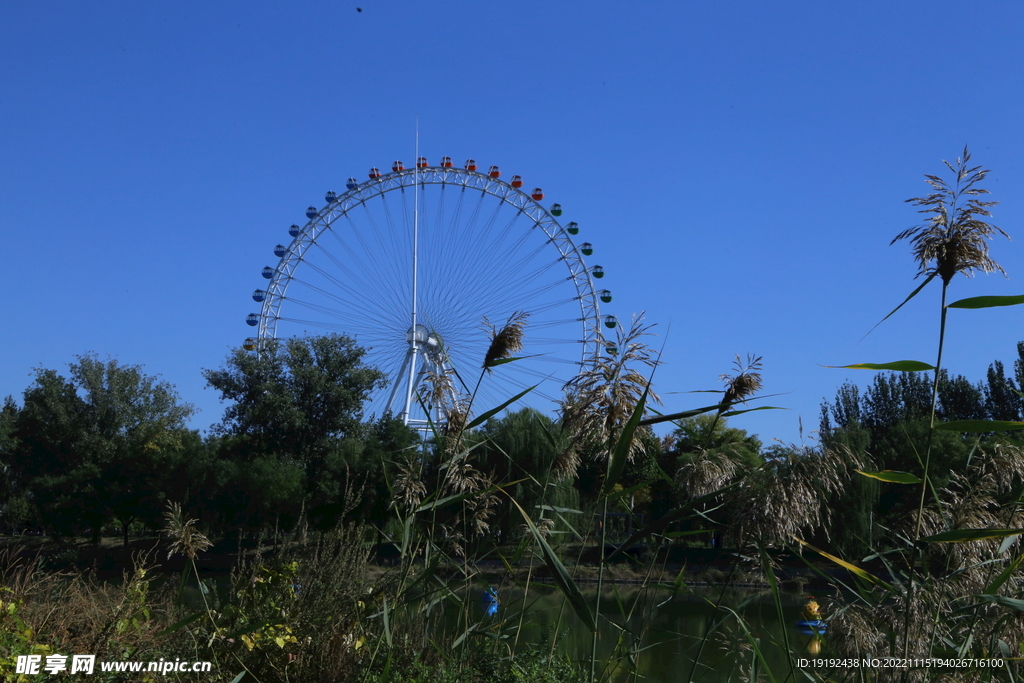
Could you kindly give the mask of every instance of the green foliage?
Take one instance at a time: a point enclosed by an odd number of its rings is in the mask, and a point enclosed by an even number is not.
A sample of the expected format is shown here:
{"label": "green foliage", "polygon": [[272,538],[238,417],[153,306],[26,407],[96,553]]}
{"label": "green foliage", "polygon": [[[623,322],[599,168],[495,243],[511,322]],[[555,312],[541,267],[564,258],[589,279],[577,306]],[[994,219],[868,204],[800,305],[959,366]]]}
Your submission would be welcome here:
{"label": "green foliage", "polygon": [[758,466],[764,461],[761,455],[762,443],[756,435],[751,435],[742,429],[730,427],[726,418],[712,415],[700,415],[678,421],[677,428],[673,433],[674,441],[674,451],[678,457],[676,467],[690,462],[702,452],[721,453],[736,461],[741,468],[749,469]]}
{"label": "green foliage", "polygon": [[[534,519],[544,516],[554,519],[553,530],[566,531],[568,526],[556,515],[541,513],[538,508],[543,505],[575,509],[580,501],[571,479],[558,478],[555,468],[557,460],[568,445],[565,435],[551,418],[531,408],[525,408],[487,422],[479,435],[481,442],[476,451],[482,470],[491,472],[496,482],[516,482],[505,489]],[[491,528],[498,533],[498,538],[511,539],[523,522],[506,500],[500,500]]]}
{"label": "green foliage", "polygon": [[364,520],[385,514],[390,496],[388,489],[389,463],[417,442],[416,434],[389,416],[380,416],[373,422],[363,423],[363,403],[370,392],[384,385],[384,374],[362,363],[364,351],[343,335],[329,335],[263,343],[259,355],[239,349],[229,356],[223,369],[203,371],[205,379],[230,403],[218,428],[217,453],[203,473],[204,477],[232,483],[230,491],[221,500],[223,509],[214,512],[223,522],[249,528],[292,527],[305,509],[314,528],[330,529],[347,515]]}
{"label": "green foliage", "polygon": [[230,402],[219,429],[221,433],[242,437],[251,456],[264,455],[294,458],[311,473],[318,470],[338,439],[360,434],[363,403],[371,391],[384,385],[385,379],[381,371],[364,365],[362,359],[365,353],[350,338],[338,335],[264,341],[258,354],[238,349],[230,354],[223,369],[202,371],[209,385],[220,392],[223,400]]}
{"label": "green foliage", "polygon": [[26,683],[32,679],[28,675],[15,673],[15,662],[18,655],[48,655],[52,651],[49,645],[38,642],[32,628],[26,624],[21,614],[23,601],[15,597],[12,590],[5,586],[0,586],[0,679],[12,683]]}
{"label": "green foliage", "polygon": [[185,420],[194,412],[190,404],[180,404],[172,386],[143,374],[140,367],[119,365],[115,360],[101,361],[93,356],[81,356],[69,366],[71,376],[66,378],[51,370],[37,370],[34,384],[25,391],[23,408],[16,417],[14,435],[17,440],[10,463],[15,476],[34,495],[43,522],[56,533],[73,533],[86,526],[97,540],[103,523],[114,516],[126,523],[160,509],[164,500],[162,475],[182,445]]}

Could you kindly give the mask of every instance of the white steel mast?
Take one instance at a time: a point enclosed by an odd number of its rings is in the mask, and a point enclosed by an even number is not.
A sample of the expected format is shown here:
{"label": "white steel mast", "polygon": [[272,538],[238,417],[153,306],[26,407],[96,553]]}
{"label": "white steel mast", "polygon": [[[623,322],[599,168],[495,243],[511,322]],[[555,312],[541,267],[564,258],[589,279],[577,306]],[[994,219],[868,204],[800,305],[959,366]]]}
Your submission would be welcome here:
{"label": "white steel mast", "polygon": [[412,270],[412,294],[410,340],[410,357],[408,381],[404,410],[404,422],[409,425],[411,418],[411,408],[417,371],[419,351],[419,333],[417,319],[418,253],[418,230],[419,174],[418,115],[416,119],[414,176],[413,190],[414,194],[413,233]]}

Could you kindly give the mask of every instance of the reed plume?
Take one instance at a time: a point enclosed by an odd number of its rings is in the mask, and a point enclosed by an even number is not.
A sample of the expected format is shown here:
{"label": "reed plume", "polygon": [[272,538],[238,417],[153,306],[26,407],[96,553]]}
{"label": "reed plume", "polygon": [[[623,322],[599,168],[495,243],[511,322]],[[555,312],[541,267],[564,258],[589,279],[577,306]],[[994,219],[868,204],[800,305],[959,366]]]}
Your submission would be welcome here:
{"label": "reed plume", "polygon": [[196,519],[185,519],[180,503],[174,503],[168,502],[168,509],[164,514],[166,522],[164,532],[172,541],[168,555],[168,558],[179,552],[193,561],[198,553],[204,551],[214,544],[195,528]]}
{"label": "reed plume", "polygon": [[955,167],[947,161],[943,162],[956,177],[952,185],[936,175],[925,175],[926,181],[936,191],[923,197],[912,198],[905,201],[920,207],[919,213],[931,215],[925,222],[902,232],[893,239],[891,244],[904,239],[910,239],[913,254],[919,265],[918,277],[922,275],[939,276],[946,286],[957,272],[969,277],[976,270],[1006,274],[1002,267],[989,256],[987,240],[997,233],[1010,239],[1005,231],[980,219],[992,216],[988,209],[999,202],[976,199],[990,191],[974,186],[986,178],[989,171],[980,166],[968,167],[970,153],[965,145],[963,156],[957,159]]}
{"label": "reed plume", "polygon": [[[615,344],[609,344],[598,331],[599,348],[615,349],[597,357],[594,363],[565,385],[565,396],[560,406],[563,428],[571,437],[572,445],[556,462],[556,470],[571,475],[579,464],[578,449],[581,444],[595,444],[597,457],[607,457],[609,444],[613,443],[635,410],[645,390],[649,401],[660,403],[660,398],[650,389],[647,377],[638,370],[638,366],[655,367],[659,362],[642,338],[651,335],[651,325],[644,325],[643,314],[634,317],[628,331],[617,328]],[[631,461],[642,446],[637,434],[630,445],[628,457]]]}
{"label": "reed plume", "polygon": [[[748,354],[746,364],[742,363],[738,353],[734,362],[736,369],[736,375],[722,374],[719,379],[725,383],[725,391],[723,396],[722,403],[731,405],[735,403],[742,403],[762,389],[762,377],[760,373],[763,357]],[[725,404],[718,412],[724,412],[729,409]]]}
{"label": "reed plume", "polygon": [[489,372],[493,372],[493,367],[503,360],[511,358],[513,354],[522,350],[524,343],[526,319],[530,316],[527,312],[519,311],[512,314],[502,328],[498,329],[485,317],[483,322],[490,335],[491,342],[486,353],[482,367]]}

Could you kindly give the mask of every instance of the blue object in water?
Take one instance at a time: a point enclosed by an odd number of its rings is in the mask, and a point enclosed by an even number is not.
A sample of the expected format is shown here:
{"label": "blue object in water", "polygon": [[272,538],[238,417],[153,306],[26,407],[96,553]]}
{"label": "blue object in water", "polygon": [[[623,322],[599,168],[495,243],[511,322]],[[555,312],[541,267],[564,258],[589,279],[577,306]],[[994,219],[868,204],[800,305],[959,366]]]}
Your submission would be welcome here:
{"label": "blue object in water", "polygon": [[496,591],[493,587],[489,587],[482,595],[482,601],[484,605],[487,616],[495,616],[498,610],[499,602]]}
{"label": "blue object in water", "polygon": [[814,635],[823,634],[827,631],[827,626],[826,622],[819,620],[801,620],[795,623],[799,631],[804,635]]}

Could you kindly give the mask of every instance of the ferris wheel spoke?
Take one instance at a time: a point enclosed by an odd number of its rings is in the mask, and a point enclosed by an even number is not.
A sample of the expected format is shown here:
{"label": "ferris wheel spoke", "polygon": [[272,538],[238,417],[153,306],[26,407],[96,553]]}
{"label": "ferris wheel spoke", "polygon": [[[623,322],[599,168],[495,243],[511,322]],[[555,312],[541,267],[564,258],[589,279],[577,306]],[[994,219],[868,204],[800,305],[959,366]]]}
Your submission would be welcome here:
{"label": "ferris wheel spoke", "polygon": [[288,300],[308,310],[313,311],[332,318],[336,320],[345,322],[355,329],[387,329],[396,334],[400,332],[404,336],[404,330],[392,320],[345,311],[297,299],[291,298]]}
{"label": "ferris wheel spoke", "polygon": [[[487,383],[494,378],[484,377],[478,396],[477,404],[479,412],[491,408],[489,404],[498,405],[518,393],[532,387],[530,396],[541,398],[551,402],[556,402],[555,394],[563,387],[560,381],[551,376],[539,373],[530,379],[510,376],[505,376]],[[487,402],[482,406],[480,399]],[[550,389],[546,385],[551,384]]]}
{"label": "ferris wheel spoke", "polygon": [[[365,282],[367,273],[373,274],[370,281],[378,281],[381,288],[388,288],[396,299],[409,300],[410,293],[408,280],[392,269],[391,277],[384,277],[386,270],[370,255],[356,252],[349,243],[343,241],[338,231],[331,227],[330,233],[348,257],[347,263],[362,266],[367,272],[356,272],[335,256],[318,241],[317,245],[329,259],[355,283]],[[372,266],[367,268],[368,260]]]}
{"label": "ferris wheel spoke", "polygon": [[[365,292],[360,289],[314,265],[310,263],[308,267],[328,281],[323,285],[330,285],[346,295],[335,294],[324,287],[307,280],[294,277],[290,280],[309,289],[313,290],[343,306],[352,306],[359,307],[365,298],[367,310],[392,310],[396,311],[401,309],[401,297],[394,295],[390,297],[385,296],[386,292],[380,289],[371,287],[371,291]],[[358,278],[352,282],[366,282],[365,278]]]}
{"label": "ferris wheel spoke", "polygon": [[364,270],[353,270],[325,250],[323,252],[341,273],[342,278],[307,259],[308,266],[337,287],[346,289],[357,298],[374,297],[380,297],[384,300],[399,301],[408,301],[408,295],[402,291],[401,284],[392,279],[382,277],[381,272],[365,268],[367,264],[363,261],[353,260],[353,264],[363,266]]}
{"label": "ferris wheel spoke", "polygon": [[[473,244],[477,247],[472,255],[473,263],[491,263],[501,267],[507,267],[508,259],[504,256],[504,252],[513,249],[516,243],[514,240],[510,245],[507,241],[512,232],[515,225],[524,215],[523,211],[518,211],[509,219],[503,227],[492,234],[489,241],[479,240]],[[525,228],[520,236],[520,245],[529,233]],[[472,275],[470,271],[463,269],[459,271],[459,275]]]}
{"label": "ferris wheel spoke", "polygon": [[[370,246],[365,236],[368,231],[360,229],[353,221],[350,215],[346,213],[352,234],[357,242],[362,246],[364,255],[376,273],[389,273],[394,281],[403,281],[409,277],[408,273],[402,272],[398,255],[408,253],[410,247],[406,246],[404,250],[391,252],[392,256],[388,263],[382,262],[382,256],[389,253],[387,250],[388,246],[383,243],[382,232],[368,202],[363,202],[361,206],[363,215],[373,234],[377,239],[378,245]],[[382,193],[381,200],[386,203],[386,199]]]}
{"label": "ferris wheel spoke", "polygon": [[579,345],[583,343],[581,339],[570,339],[546,337],[535,337],[534,342],[539,345],[544,346]]}
{"label": "ferris wheel spoke", "polygon": [[[374,318],[382,324],[393,325],[399,318],[394,312],[395,308],[393,303],[378,297],[376,301],[361,299],[356,292],[350,292],[348,299],[326,292],[323,288],[302,281],[298,281],[310,292],[306,294],[319,294],[326,300],[318,304],[332,310],[346,310],[363,318]],[[305,301],[293,295],[284,298],[289,301]],[[313,305],[310,301],[307,305]],[[343,308],[338,309],[337,305]]]}

